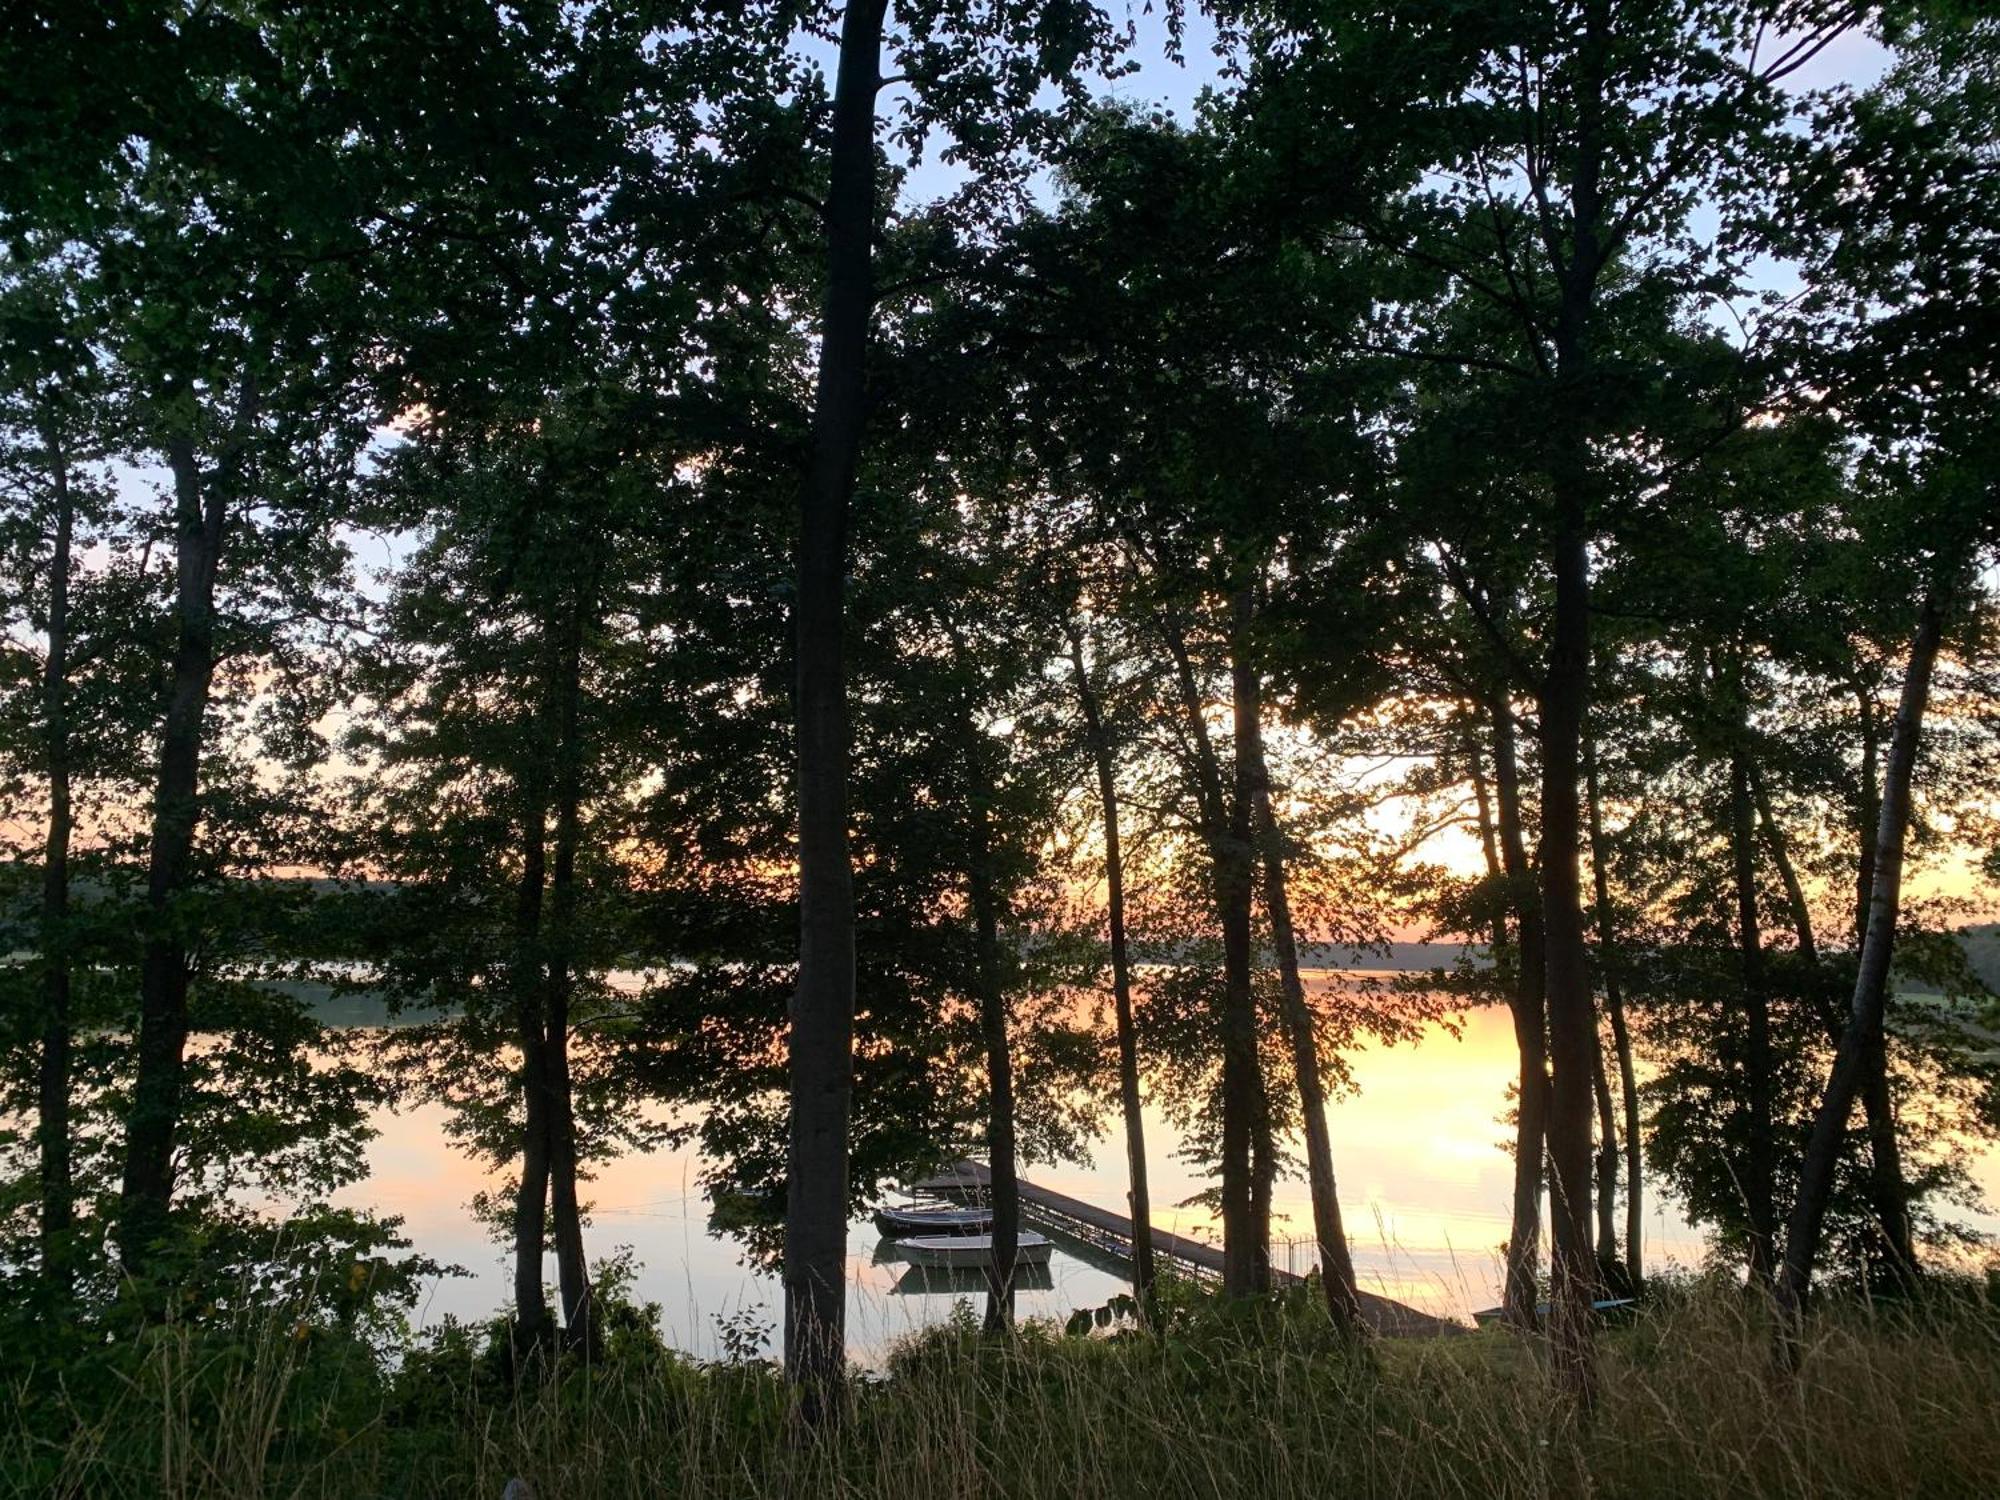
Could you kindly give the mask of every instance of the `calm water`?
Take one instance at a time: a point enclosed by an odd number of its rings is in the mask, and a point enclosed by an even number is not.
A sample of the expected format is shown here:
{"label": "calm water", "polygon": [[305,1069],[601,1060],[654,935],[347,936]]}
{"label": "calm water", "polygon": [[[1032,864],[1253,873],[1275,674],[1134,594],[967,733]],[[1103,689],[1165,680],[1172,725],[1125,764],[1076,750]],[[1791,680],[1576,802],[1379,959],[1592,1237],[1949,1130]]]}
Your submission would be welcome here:
{"label": "calm water", "polygon": [[[1357,1090],[1329,1107],[1329,1123],[1346,1221],[1364,1286],[1435,1313],[1459,1318],[1499,1301],[1499,1247],[1506,1234],[1512,1170],[1502,1118],[1515,1065],[1511,1024],[1503,1008],[1467,1015],[1456,1036],[1440,1026],[1415,1045],[1365,1047],[1349,1055]],[[662,1150],[605,1163],[586,1189],[591,1207],[587,1243],[593,1259],[627,1247],[637,1263],[637,1293],[660,1304],[671,1342],[705,1356],[718,1352],[716,1318],[750,1318],[776,1329],[782,1296],[775,1280],[748,1269],[735,1242],[710,1235],[693,1150]],[[509,1300],[507,1253],[472,1218],[467,1205],[488,1175],[454,1150],[445,1133],[443,1108],[423,1106],[385,1116],[367,1155],[371,1174],[342,1200],[400,1215],[417,1250],[472,1274],[435,1281],[418,1311],[422,1321],[487,1317]],[[849,1232],[848,1319],[854,1353],[870,1359],[903,1332],[949,1316],[958,1297],[981,1302],[971,1286],[913,1289],[909,1267],[879,1258],[879,1234],[863,1222]],[[1145,1122],[1157,1226],[1209,1238],[1214,1228],[1204,1214],[1170,1207],[1208,1185],[1174,1158],[1175,1134],[1151,1109]],[[1126,1189],[1122,1132],[1114,1129],[1094,1151],[1094,1163],[1023,1164],[1024,1178],[1105,1206],[1122,1210]],[[1020,1293],[1021,1315],[1060,1317],[1126,1289],[1122,1278],[1056,1251],[1046,1287]],[[1648,1266],[1699,1260],[1701,1237],[1650,1192],[1645,1249]],[[1281,1182],[1276,1189],[1274,1236],[1310,1235],[1310,1206],[1304,1182]],[[2000,1200],[2000,1153],[1988,1153],[1978,1172],[1989,1200]],[[1987,1214],[1978,1226],[2000,1233],[2000,1216]]]}

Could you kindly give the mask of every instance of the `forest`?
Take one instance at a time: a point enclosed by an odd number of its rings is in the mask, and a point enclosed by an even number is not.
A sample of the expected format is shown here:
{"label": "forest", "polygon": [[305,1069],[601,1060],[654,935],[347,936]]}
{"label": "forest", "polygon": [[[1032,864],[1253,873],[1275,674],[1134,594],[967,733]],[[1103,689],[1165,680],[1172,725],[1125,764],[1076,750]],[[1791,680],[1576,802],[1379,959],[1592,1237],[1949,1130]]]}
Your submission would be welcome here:
{"label": "forest", "polygon": [[[1967,0],[26,0],[0,14],[0,1411],[0,1497],[1191,1496],[1977,1496],[2000,1477],[2000,407],[2000,15]],[[1423,1241],[1463,1284],[1384,1270],[1416,1207],[1473,1215]],[[880,1287],[949,1269],[886,1335]],[[978,1232],[899,1240],[895,1217]],[[625,1243],[662,1201],[689,1217]]]}

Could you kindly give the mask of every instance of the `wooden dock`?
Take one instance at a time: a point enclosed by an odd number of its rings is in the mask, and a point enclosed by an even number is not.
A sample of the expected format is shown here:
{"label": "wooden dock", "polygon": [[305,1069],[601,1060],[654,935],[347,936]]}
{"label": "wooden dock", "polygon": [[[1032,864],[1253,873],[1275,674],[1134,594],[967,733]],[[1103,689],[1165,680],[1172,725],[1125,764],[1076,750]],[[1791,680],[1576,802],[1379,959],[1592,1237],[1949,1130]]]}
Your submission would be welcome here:
{"label": "wooden dock", "polygon": [[[1086,1261],[1120,1272],[1130,1271],[1134,1225],[1129,1218],[1021,1178],[1018,1189],[1023,1219]],[[1429,1315],[1407,1305],[1363,1290],[1359,1292],[1363,1320],[1378,1334],[1403,1337],[1444,1335],[1465,1331],[1463,1325]],[[1155,1256],[1180,1274],[1204,1281],[1220,1281],[1223,1269],[1222,1251],[1214,1245],[1155,1227],[1152,1234]],[[985,1202],[990,1193],[990,1171],[983,1162],[960,1158],[936,1174],[910,1185],[913,1192],[960,1201]],[[1303,1279],[1288,1271],[1273,1268],[1273,1281],[1282,1285]]]}

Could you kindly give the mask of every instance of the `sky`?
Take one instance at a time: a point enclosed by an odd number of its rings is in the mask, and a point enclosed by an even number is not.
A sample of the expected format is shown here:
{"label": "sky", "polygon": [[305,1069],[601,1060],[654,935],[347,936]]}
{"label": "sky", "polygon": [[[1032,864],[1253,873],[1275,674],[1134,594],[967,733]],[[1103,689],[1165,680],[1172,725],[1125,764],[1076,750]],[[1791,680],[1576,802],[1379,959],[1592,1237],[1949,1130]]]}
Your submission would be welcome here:
{"label": "sky", "polygon": [[[1217,28],[1211,15],[1194,0],[1187,7],[1182,63],[1171,60],[1164,0],[1108,0],[1105,7],[1115,23],[1132,25],[1135,42],[1128,57],[1137,65],[1133,72],[1114,81],[1096,80],[1093,93],[1140,106],[1158,106],[1183,124],[1191,123],[1203,90],[1224,85],[1222,60],[1217,53]],[[1791,90],[1802,93],[1844,85],[1862,89],[1881,79],[1892,54],[1867,31],[1856,28],[1832,43],[1790,81]],[[947,195],[962,179],[933,155],[909,175],[902,200],[907,208]],[[805,49],[832,76],[833,47],[817,43]]]}

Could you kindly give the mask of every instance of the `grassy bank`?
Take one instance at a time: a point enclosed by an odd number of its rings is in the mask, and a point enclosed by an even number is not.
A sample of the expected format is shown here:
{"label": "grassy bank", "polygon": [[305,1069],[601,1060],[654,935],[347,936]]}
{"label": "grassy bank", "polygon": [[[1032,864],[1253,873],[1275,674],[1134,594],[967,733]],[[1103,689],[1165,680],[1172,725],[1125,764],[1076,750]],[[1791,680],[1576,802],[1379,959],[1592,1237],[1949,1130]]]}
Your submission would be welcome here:
{"label": "grassy bank", "polygon": [[764,1366],[697,1366],[664,1350],[637,1319],[617,1331],[603,1364],[524,1391],[510,1386],[482,1331],[458,1330],[389,1362],[340,1335],[268,1324],[239,1338],[163,1329],[125,1371],[17,1372],[0,1444],[8,1495],[191,1497],[499,1497],[509,1477],[525,1476],[540,1500],[624,1496],[1074,1500],[1080,1496],[1985,1496],[2000,1476],[2000,1313],[1976,1294],[1939,1295],[1916,1307],[1844,1305],[1821,1310],[1797,1384],[1772,1379],[1766,1327],[1735,1293],[1710,1289],[1667,1299],[1632,1325],[1605,1334],[1603,1406],[1586,1429],[1567,1421],[1532,1344],[1499,1332],[1346,1351],[1298,1314],[1203,1315],[1169,1338],[1070,1338],[1033,1326],[1007,1347],[947,1329],[901,1347],[882,1376],[858,1385],[850,1418],[832,1441],[804,1449],[788,1442],[783,1390]]}

